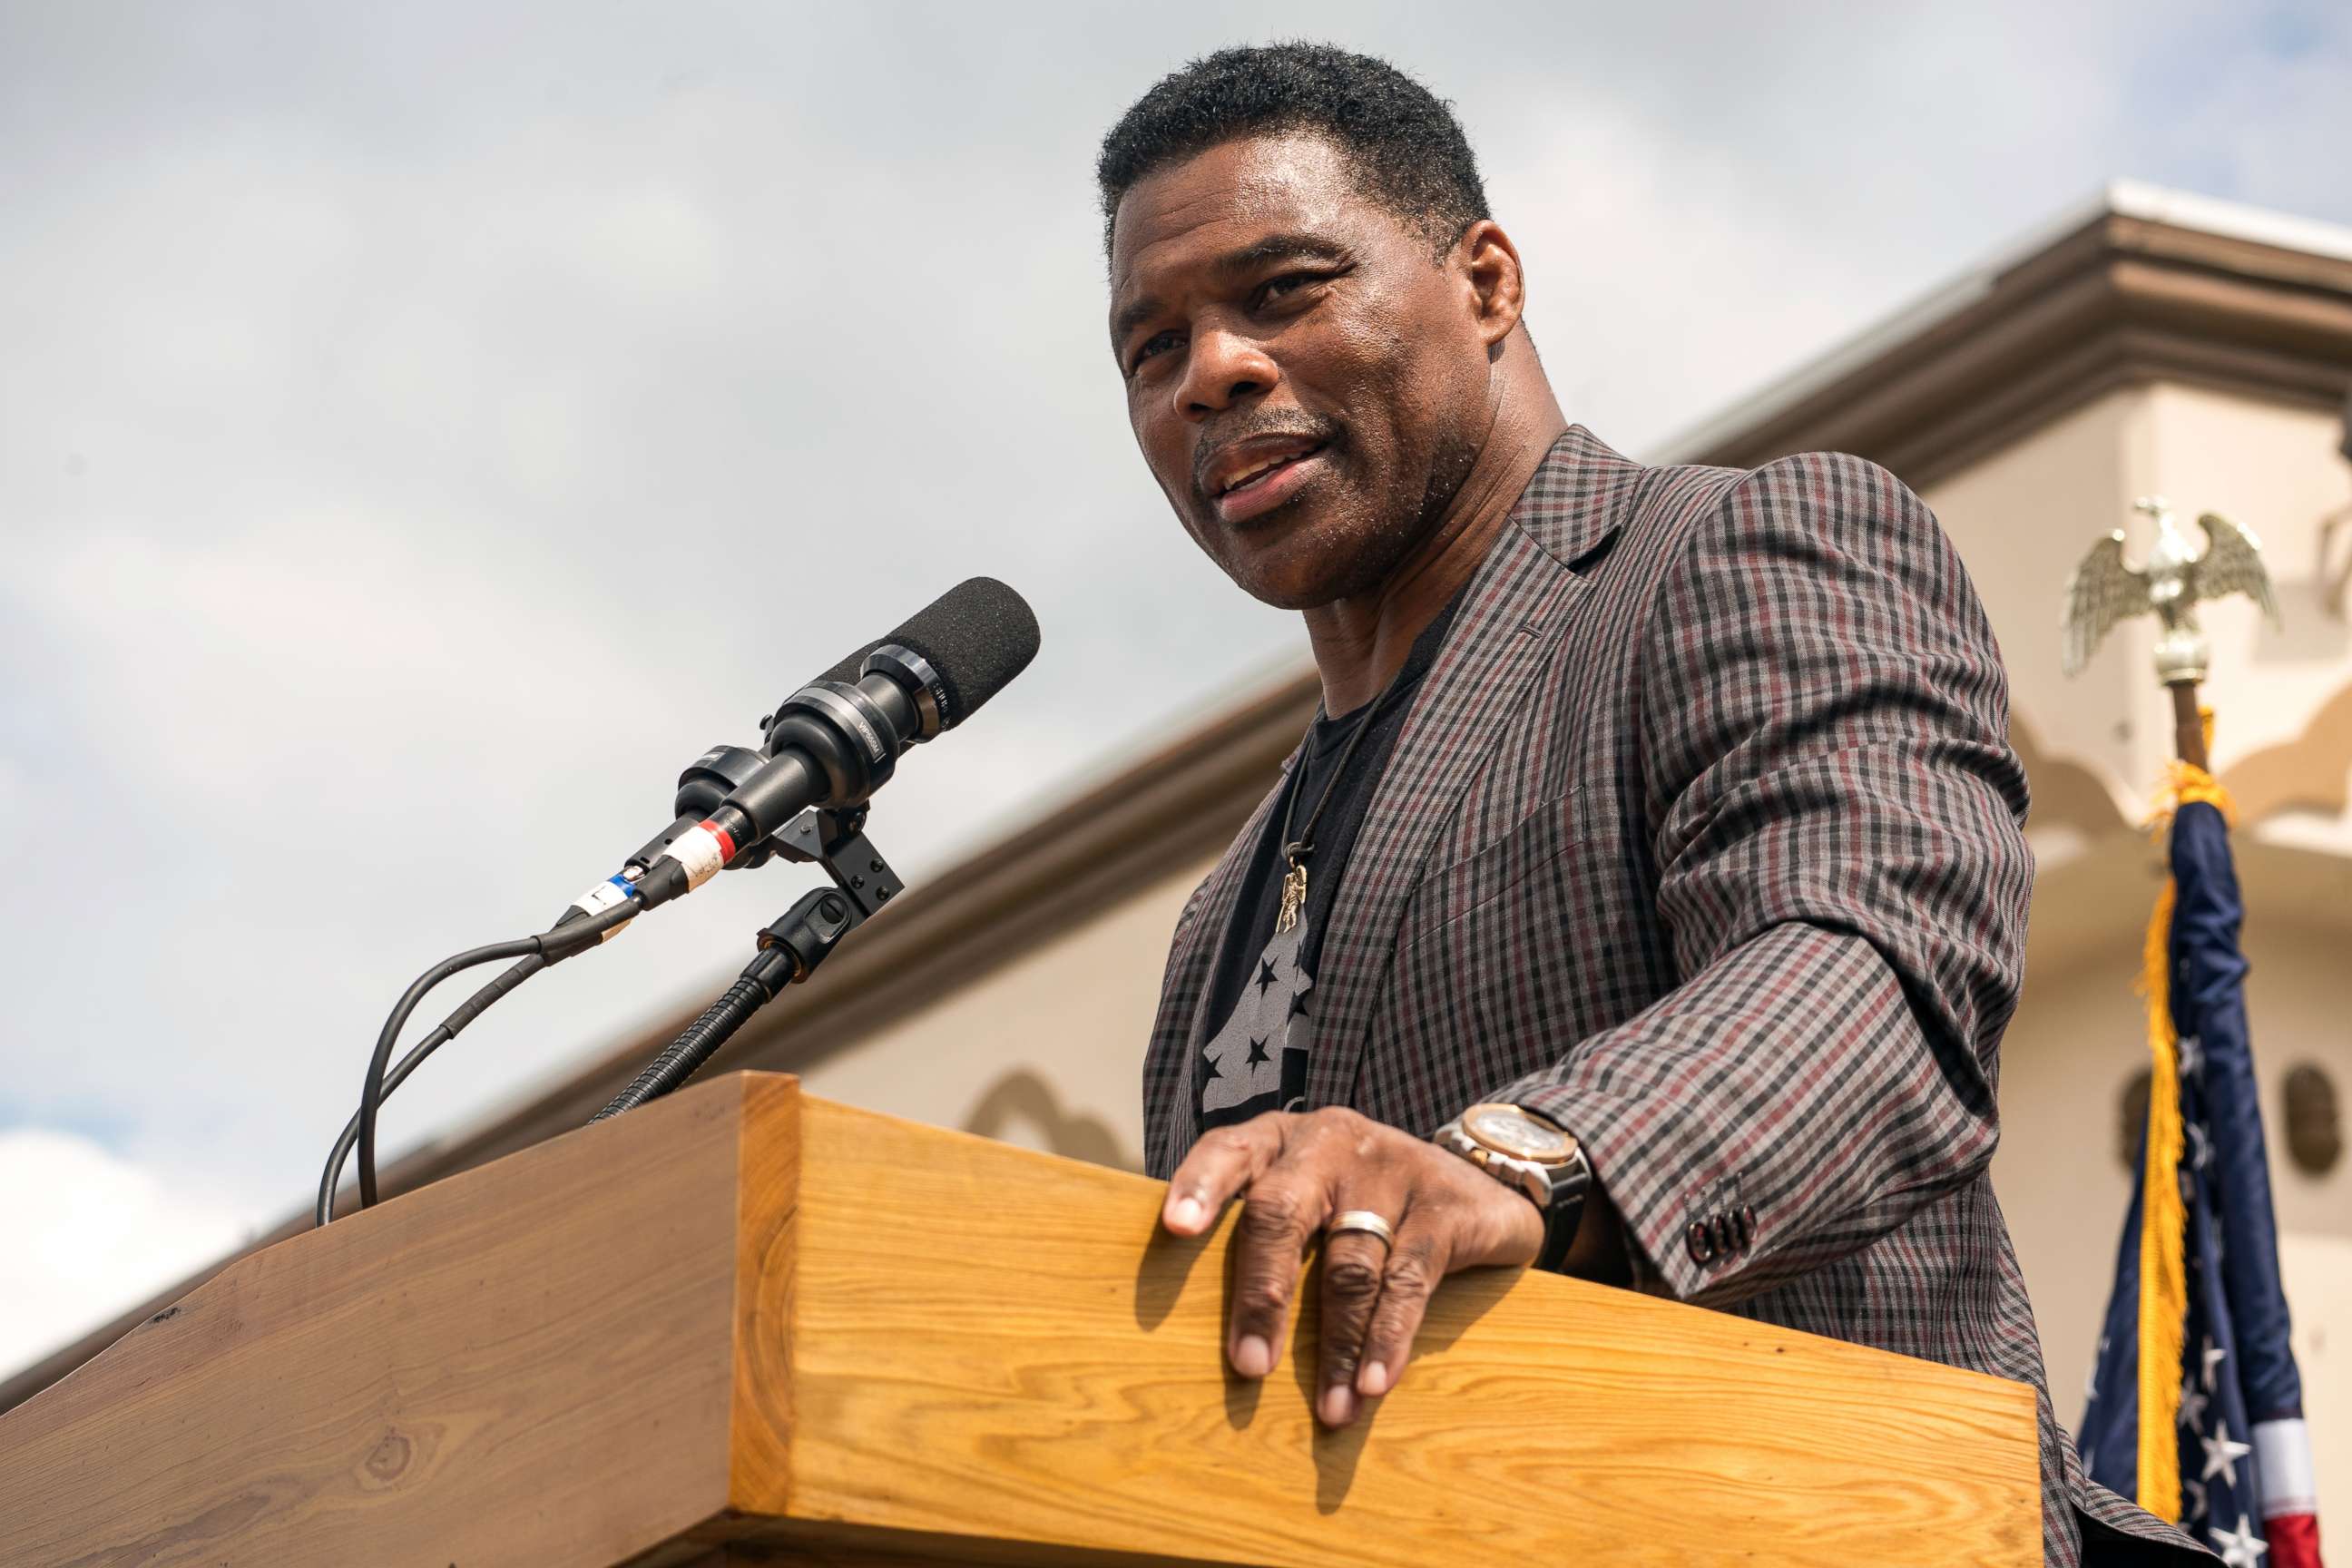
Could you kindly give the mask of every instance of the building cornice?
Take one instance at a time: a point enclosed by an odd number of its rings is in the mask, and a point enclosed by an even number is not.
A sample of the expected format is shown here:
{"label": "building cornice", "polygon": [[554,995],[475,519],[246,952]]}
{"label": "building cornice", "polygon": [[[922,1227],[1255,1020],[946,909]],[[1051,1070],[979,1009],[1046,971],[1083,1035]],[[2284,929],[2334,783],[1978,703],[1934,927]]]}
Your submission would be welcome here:
{"label": "building cornice", "polygon": [[1916,488],[1926,486],[2112,389],[2163,379],[2310,406],[2340,407],[2352,387],[2352,232],[2123,185],[2091,215],[2032,250],[1977,271],[1743,401],[1734,412],[1670,442],[1659,459],[1751,467],[1796,450],[1850,451],[1883,464]]}

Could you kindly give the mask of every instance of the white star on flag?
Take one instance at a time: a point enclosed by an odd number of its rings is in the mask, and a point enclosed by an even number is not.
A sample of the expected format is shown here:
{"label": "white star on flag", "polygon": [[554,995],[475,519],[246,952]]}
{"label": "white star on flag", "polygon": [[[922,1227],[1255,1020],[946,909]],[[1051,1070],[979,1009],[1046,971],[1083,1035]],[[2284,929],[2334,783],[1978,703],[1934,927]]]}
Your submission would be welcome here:
{"label": "white star on flag", "polygon": [[2179,1071],[2185,1076],[2201,1073],[2202,1058],[2201,1042],[2198,1036],[2187,1036],[2178,1041],[2178,1058]]}
{"label": "white star on flag", "polygon": [[2214,1345],[2209,1338],[2202,1352],[2203,1367],[2201,1375],[2203,1386],[2210,1394],[2216,1386],[2216,1370],[2228,1355],[2226,1349]]}
{"label": "white star on flag", "polygon": [[2225,1422],[2217,1422],[2217,1436],[2199,1438],[2207,1458],[2200,1479],[2210,1480],[2218,1473],[2222,1474],[2227,1483],[2234,1488],[2238,1483],[2235,1468],[2236,1460],[2252,1452],[2252,1445],[2231,1441]]}
{"label": "white star on flag", "polygon": [[2190,1500],[2183,1513],[2182,1520],[2184,1523],[2194,1521],[2207,1514],[2209,1508],[2206,1486],[2200,1481],[2184,1477],[2182,1480],[2183,1492]]}
{"label": "white star on flag", "polygon": [[2210,1139],[2204,1127],[2199,1122],[2191,1121],[2185,1123],[2185,1128],[2191,1144],[2190,1169],[2200,1171],[2209,1163],[2211,1156],[2211,1148]]}
{"label": "white star on flag", "polygon": [[2239,1518],[2237,1530],[2210,1529],[2208,1532],[2226,1568],[2258,1568],[2259,1559],[2267,1553],[2267,1546],[2252,1529],[2249,1517],[2242,1513]]}
{"label": "white star on flag", "polygon": [[2193,1431],[2201,1426],[2203,1416],[2210,1396],[2200,1390],[2190,1387],[2184,1390],[2181,1400],[2179,1424]]}

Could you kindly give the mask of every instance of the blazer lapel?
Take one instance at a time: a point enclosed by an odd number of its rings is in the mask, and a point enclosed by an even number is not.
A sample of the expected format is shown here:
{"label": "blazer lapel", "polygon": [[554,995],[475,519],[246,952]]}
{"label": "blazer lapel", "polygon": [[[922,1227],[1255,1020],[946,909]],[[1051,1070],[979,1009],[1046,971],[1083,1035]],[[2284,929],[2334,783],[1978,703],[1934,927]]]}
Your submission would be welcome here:
{"label": "blazer lapel", "polygon": [[1306,1096],[1310,1108],[1348,1103],[1353,1093],[1372,1018],[1384,994],[1398,929],[1425,862],[1466,788],[1492,753],[1495,740],[1556,647],[1582,585],[1570,566],[1601,544],[1616,527],[1619,487],[1601,481],[1639,470],[1578,427],[1557,442],[1478,569],[1383,772],[1335,898],[1332,922],[1321,950],[1316,990],[1329,1006],[1318,1019]]}

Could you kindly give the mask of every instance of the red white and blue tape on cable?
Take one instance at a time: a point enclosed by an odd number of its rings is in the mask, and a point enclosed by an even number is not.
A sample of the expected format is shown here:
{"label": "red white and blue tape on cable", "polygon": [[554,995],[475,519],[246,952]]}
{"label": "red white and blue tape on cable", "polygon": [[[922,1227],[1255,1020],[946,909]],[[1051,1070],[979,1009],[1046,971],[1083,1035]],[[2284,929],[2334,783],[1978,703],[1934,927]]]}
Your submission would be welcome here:
{"label": "red white and blue tape on cable", "polygon": [[[584,917],[592,918],[624,902],[635,896],[635,889],[625,874],[616,874],[593,885],[572,902],[572,908],[580,910]],[[610,941],[633,922],[625,921],[604,931],[599,939],[600,942]]]}
{"label": "red white and blue tape on cable", "polygon": [[736,847],[731,837],[708,817],[675,840],[667,848],[664,858],[677,860],[686,872],[688,891],[698,889],[717,874],[735,856]]}

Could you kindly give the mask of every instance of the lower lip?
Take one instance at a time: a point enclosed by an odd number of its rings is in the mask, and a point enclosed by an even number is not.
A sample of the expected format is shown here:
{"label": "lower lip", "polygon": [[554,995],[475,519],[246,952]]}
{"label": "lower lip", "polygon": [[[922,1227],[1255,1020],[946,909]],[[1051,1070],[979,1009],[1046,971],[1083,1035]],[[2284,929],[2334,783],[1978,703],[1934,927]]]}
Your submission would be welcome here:
{"label": "lower lip", "polygon": [[1325,449],[1318,449],[1286,462],[1248,483],[1217,496],[1214,504],[1220,521],[1229,525],[1240,523],[1265,513],[1287,500],[1320,469]]}

